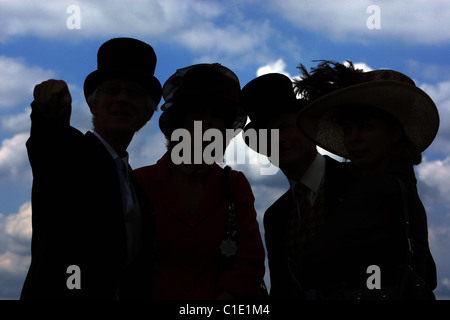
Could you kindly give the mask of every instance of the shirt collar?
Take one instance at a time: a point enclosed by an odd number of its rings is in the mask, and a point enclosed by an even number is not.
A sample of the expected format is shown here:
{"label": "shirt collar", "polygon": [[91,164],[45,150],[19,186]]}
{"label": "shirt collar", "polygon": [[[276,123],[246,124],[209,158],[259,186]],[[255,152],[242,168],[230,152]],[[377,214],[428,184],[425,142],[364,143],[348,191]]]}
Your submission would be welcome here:
{"label": "shirt collar", "polygon": [[[117,153],[106,140],[104,140],[94,129],[93,133],[102,143],[105,147],[112,157],[114,159],[120,158],[119,157]],[[121,158],[125,163],[127,169],[128,163],[128,157],[129,159],[128,152],[125,157],[121,157]]]}
{"label": "shirt collar", "polygon": [[325,171],[325,158],[318,152],[316,157],[311,164],[304,174],[300,181],[290,180],[289,181],[292,191],[297,183],[300,182],[309,188],[313,193],[317,194],[323,179]]}

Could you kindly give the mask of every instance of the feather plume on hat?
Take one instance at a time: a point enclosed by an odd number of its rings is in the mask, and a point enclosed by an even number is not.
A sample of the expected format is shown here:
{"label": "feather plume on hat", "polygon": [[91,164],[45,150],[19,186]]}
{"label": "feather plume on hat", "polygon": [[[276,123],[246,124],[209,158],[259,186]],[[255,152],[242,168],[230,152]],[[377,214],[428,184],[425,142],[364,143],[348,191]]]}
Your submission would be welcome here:
{"label": "feather plume on hat", "polygon": [[301,64],[297,67],[303,75],[298,79],[294,80],[294,91],[297,96],[301,96],[311,102],[312,101],[330,92],[361,82],[363,71],[362,69],[356,69],[351,61],[347,60],[346,59],[347,65],[333,61],[325,60],[314,60],[314,62],[318,61],[320,62],[317,67],[311,68],[311,72],[308,72],[305,66]]}
{"label": "feather plume on hat", "polygon": [[343,132],[337,120],[337,114],[344,106],[353,106],[367,111],[367,107],[374,108],[396,118],[400,123],[408,138],[416,147],[419,152],[423,152],[433,141],[438,131],[439,125],[439,115],[435,104],[428,94],[416,86],[413,80],[404,74],[394,70],[383,69],[366,72],[360,69],[356,69],[351,61],[347,60],[344,64],[326,60],[315,60],[321,62],[309,72],[301,63],[298,68],[302,74],[301,78],[294,81],[294,92],[306,99],[308,104],[300,113],[297,120],[297,124],[303,133],[319,146],[333,153],[347,158],[347,152],[343,143]]}

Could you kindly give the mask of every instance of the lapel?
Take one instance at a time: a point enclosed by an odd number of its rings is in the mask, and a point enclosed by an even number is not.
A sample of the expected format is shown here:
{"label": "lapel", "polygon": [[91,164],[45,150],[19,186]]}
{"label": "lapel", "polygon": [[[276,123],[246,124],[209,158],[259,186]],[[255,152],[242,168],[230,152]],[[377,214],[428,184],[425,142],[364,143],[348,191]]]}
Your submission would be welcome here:
{"label": "lapel", "polygon": [[90,191],[88,192],[95,194],[98,199],[103,202],[99,205],[98,212],[99,218],[103,219],[107,217],[109,223],[114,216],[116,218],[113,220],[119,223],[124,223],[124,217],[122,208],[121,199],[119,180],[115,163],[110,154],[99,139],[91,132],[88,131],[85,135],[86,143],[87,147],[83,156],[86,163],[87,176],[95,177],[94,178],[87,187]]}
{"label": "lapel", "polygon": [[266,211],[264,218],[264,222],[265,228],[277,229],[283,233],[287,225],[289,214],[295,204],[291,189],[289,188],[286,192],[271,205]]}
{"label": "lapel", "polygon": [[98,163],[102,164],[103,167],[105,167],[105,171],[115,170],[115,164],[110,154],[103,144],[92,132],[88,131],[85,135],[86,140],[89,148],[85,154],[85,158],[91,158]]}
{"label": "lapel", "polygon": [[280,205],[284,212],[290,210],[294,207],[295,207],[295,199],[293,195],[292,191],[290,188],[279,198],[280,204],[278,205]]}
{"label": "lapel", "polygon": [[85,139],[84,148],[80,150],[84,165],[83,169],[87,178],[85,188],[87,196],[93,201],[88,201],[89,205],[88,216],[85,217],[87,221],[94,238],[95,245],[91,246],[94,248],[99,244],[104,244],[102,253],[96,254],[103,259],[113,259],[113,257],[119,258],[121,263],[125,264],[127,260],[126,233],[124,216],[122,207],[119,180],[115,163],[108,151],[97,137],[93,133],[88,131],[85,135]]}
{"label": "lapel", "polygon": [[[170,153],[168,152],[157,162],[155,171],[156,176],[155,179],[160,196],[158,200],[161,201],[171,214],[175,216],[189,226],[193,227],[202,222],[208,216],[215,211],[219,204],[224,201],[224,183],[222,183],[224,176],[223,170],[216,164],[211,165],[211,167],[199,205],[195,214],[191,217],[184,207],[174,185],[170,170]],[[226,205],[223,203],[224,209]]]}

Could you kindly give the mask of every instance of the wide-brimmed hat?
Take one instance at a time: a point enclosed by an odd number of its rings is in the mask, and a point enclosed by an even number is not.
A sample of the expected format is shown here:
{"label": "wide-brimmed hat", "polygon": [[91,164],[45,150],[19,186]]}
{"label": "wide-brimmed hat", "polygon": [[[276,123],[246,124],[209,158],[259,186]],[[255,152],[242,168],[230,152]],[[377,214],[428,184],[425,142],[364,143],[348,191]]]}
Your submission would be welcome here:
{"label": "wide-brimmed hat", "polygon": [[[250,121],[244,128],[244,135],[250,129],[254,129],[258,137],[259,129],[266,129],[266,125],[268,121],[281,114],[290,113],[298,113],[305,107],[306,101],[302,99],[297,99],[293,88],[293,84],[290,78],[285,75],[278,73],[270,73],[258,77],[252,80],[243,87],[241,95],[241,105],[248,116]],[[253,144],[249,143],[248,137],[243,139],[249,147],[258,152],[260,151],[255,149]],[[259,142],[255,145],[259,146]]]}
{"label": "wide-brimmed hat", "polygon": [[97,69],[87,76],[84,83],[84,93],[86,100],[104,80],[115,77],[125,77],[140,82],[149,94],[155,105],[158,105],[161,99],[161,84],[154,76],[157,59],[153,48],[148,44],[136,39],[130,38],[114,38],[102,44],[97,53]]}
{"label": "wide-brimmed hat", "polygon": [[348,158],[348,154],[343,143],[343,132],[338,120],[338,113],[345,107],[364,108],[371,107],[385,112],[396,118],[401,124],[406,135],[415,145],[419,152],[423,152],[433,141],[438,131],[439,125],[439,116],[435,103],[426,93],[415,85],[414,81],[402,73],[391,70],[377,70],[361,73],[358,77],[357,83],[335,90],[311,102],[299,115],[297,124],[304,134],[312,140],[319,146],[337,155]]}
{"label": "wide-brimmed hat", "polygon": [[167,136],[177,127],[179,123],[178,119],[183,115],[206,106],[209,108],[219,108],[219,114],[226,114],[227,119],[230,118],[231,122],[227,124],[227,129],[242,129],[246,122],[247,116],[240,106],[240,83],[238,78],[234,72],[218,63],[207,64],[207,63],[193,65],[177,70],[164,84],[162,92],[165,103],[161,107],[162,113],[159,120],[159,125],[162,132]]}

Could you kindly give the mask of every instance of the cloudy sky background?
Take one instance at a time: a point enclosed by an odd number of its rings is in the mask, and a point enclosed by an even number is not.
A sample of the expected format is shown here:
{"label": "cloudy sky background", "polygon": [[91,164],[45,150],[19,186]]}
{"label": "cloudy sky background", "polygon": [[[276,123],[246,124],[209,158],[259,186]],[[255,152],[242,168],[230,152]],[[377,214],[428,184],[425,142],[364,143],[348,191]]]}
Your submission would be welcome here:
{"label": "cloudy sky background", "polygon": [[[0,0],[0,299],[18,299],[30,261],[31,215],[30,197],[32,177],[25,146],[30,127],[30,105],[34,85],[50,78],[63,79],[69,84],[73,100],[72,125],[84,132],[91,129],[90,114],[82,93],[84,78],[96,68],[96,53],[102,43],[116,36],[136,37],[152,45],[158,58],[155,76],[163,83],[179,68],[202,62],[219,62],[233,70],[238,76],[243,86],[257,76],[271,72],[281,72],[293,78],[299,75],[297,67],[301,62],[309,68],[317,64],[312,60],[327,59],[342,62],[349,59],[365,70],[388,68],[408,74],[437,104],[441,119],[440,131],[435,141],[425,153],[423,163],[416,168],[419,192],[428,213],[430,247],[438,268],[438,287],[435,293],[439,299],[450,299],[450,213],[450,124],[448,120],[450,111],[450,2],[445,0],[419,1],[365,1],[237,0],[218,1],[170,0],[73,1],[58,0],[50,1]],[[237,154],[245,154],[245,164],[237,164],[237,157],[229,154],[227,158],[234,168],[244,172],[252,185],[262,233],[262,219],[265,209],[287,189],[287,182],[283,175],[268,164],[267,160],[248,150],[238,136],[231,146]],[[138,133],[129,148],[131,166],[135,168],[154,163],[165,151],[163,137],[158,128],[159,111],[144,129]],[[373,5],[379,10],[381,20],[371,20],[376,17]]]}

